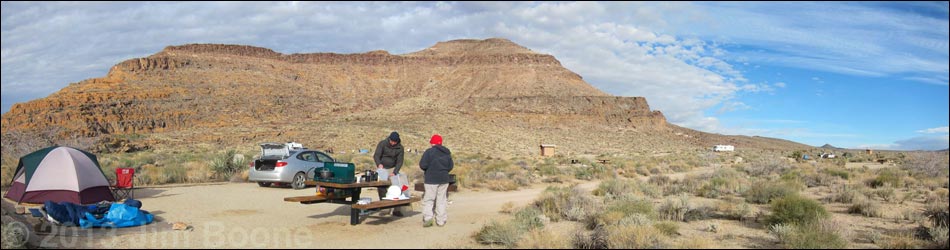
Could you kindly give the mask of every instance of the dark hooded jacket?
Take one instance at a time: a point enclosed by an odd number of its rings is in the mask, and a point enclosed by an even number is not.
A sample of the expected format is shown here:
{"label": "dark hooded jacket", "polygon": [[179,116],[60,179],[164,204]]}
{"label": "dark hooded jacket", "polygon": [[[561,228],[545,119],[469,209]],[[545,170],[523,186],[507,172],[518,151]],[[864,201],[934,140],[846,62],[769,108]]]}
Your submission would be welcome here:
{"label": "dark hooded jacket", "polygon": [[376,150],[373,158],[376,165],[382,164],[385,169],[391,169],[395,168],[396,169],[391,171],[395,174],[398,174],[403,164],[404,154],[404,150],[401,142],[393,146],[389,144],[389,138],[383,140],[377,145]]}
{"label": "dark hooded jacket", "polygon": [[419,164],[421,169],[424,171],[424,184],[448,184],[450,181],[449,173],[454,166],[450,150],[442,145],[435,145],[424,152]]}

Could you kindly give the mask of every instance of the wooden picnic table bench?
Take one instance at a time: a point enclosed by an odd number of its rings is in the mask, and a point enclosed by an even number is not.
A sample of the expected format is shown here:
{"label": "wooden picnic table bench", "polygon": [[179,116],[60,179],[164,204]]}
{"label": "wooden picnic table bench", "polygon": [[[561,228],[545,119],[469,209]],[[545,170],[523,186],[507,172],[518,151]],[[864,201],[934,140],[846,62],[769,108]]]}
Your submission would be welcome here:
{"label": "wooden picnic table bench", "polygon": [[[285,197],[283,201],[292,202],[298,202],[302,204],[309,204],[325,202],[351,204],[351,217],[350,224],[355,225],[359,224],[359,216],[361,210],[405,206],[422,199],[416,196],[406,200],[384,200],[372,202],[368,204],[357,204],[360,198],[362,188],[376,187],[377,188],[387,187],[391,185],[391,181],[381,181],[354,183],[338,183],[318,181],[312,181],[311,183],[319,187],[327,188],[349,190],[349,195],[341,197],[334,197],[332,192],[326,195],[320,194],[304,196]],[[347,202],[346,198],[351,198]]]}

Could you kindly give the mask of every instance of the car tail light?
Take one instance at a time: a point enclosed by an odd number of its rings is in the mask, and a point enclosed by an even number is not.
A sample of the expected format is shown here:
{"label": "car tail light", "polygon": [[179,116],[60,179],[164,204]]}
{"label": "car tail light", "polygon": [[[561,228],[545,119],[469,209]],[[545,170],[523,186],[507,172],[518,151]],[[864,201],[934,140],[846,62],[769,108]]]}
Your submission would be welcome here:
{"label": "car tail light", "polygon": [[250,168],[254,168],[255,163],[256,162],[252,161],[250,163],[249,161],[249,166]]}
{"label": "car tail light", "polygon": [[275,167],[284,167],[288,165],[288,163],[287,162],[279,161],[277,162]]}

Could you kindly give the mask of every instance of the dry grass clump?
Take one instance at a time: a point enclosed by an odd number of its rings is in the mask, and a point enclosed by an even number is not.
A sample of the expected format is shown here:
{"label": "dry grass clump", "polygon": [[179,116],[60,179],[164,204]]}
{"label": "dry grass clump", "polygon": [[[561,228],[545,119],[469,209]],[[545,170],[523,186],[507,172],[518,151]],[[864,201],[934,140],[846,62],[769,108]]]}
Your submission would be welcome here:
{"label": "dry grass clump", "polygon": [[750,176],[755,177],[766,177],[778,175],[792,168],[791,164],[782,158],[773,156],[774,157],[766,157],[750,159],[741,169]]}
{"label": "dry grass clump", "polygon": [[562,249],[571,248],[572,246],[570,239],[557,234],[546,229],[536,229],[530,231],[526,234],[523,237],[517,244],[517,248],[522,249]]}
{"label": "dry grass clump", "polygon": [[893,235],[888,235],[877,241],[875,241],[875,244],[882,249],[916,249],[921,248],[924,244],[924,242],[916,238],[913,234],[904,232]]}
{"label": "dry grass clump", "polygon": [[615,225],[606,228],[607,234],[607,248],[614,249],[656,249],[667,248],[668,245],[667,240],[663,232],[651,226],[635,225]]}
{"label": "dry grass clump", "polygon": [[870,199],[864,198],[862,197],[855,200],[853,204],[848,208],[848,213],[853,214],[860,214],[867,217],[882,217],[883,213],[881,206],[877,203]]}
{"label": "dry grass clump", "polygon": [[646,196],[656,198],[661,197],[662,191],[657,187],[651,184],[642,182],[635,179],[625,180],[617,178],[607,180],[603,181],[599,184],[598,188],[593,191],[593,195],[601,196],[616,197],[624,195],[629,195]]}
{"label": "dry grass clump", "polygon": [[684,239],[678,244],[674,247],[681,249],[709,249],[718,248],[711,238],[707,237],[699,236],[693,236]]}
{"label": "dry grass clump", "polygon": [[848,247],[848,241],[845,236],[846,234],[843,229],[833,222],[828,220],[817,220],[802,224],[774,224],[769,227],[769,233],[778,239],[786,248],[793,249],[839,249]]}
{"label": "dry grass clump", "polygon": [[868,198],[862,194],[866,188],[862,186],[858,185],[852,185],[840,185],[834,188],[832,195],[825,199],[826,202],[851,203],[856,199],[861,197]]}
{"label": "dry grass clump", "polygon": [[452,173],[456,175],[457,183],[464,188],[486,188],[496,191],[509,191],[516,190],[529,185],[534,182],[531,172],[531,168],[525,161],[497,159],[487,157],[479,158],[479,155],[472,156],[468,156],[460,156]]}

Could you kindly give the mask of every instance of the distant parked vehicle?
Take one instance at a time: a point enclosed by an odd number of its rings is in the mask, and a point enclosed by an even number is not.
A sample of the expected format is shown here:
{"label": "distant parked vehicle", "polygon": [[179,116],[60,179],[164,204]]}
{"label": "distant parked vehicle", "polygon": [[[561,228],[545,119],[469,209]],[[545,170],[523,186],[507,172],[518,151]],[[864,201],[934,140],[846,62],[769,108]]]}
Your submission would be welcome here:
{"label": "distant parked vehicle", "polygon": [[327,154],[321,151],[308,149],[297,143],[260,143],[261,151],[261,157],[251,162],[249,172],[249,181],[256,182],[262,187],[267,187],[274,183],[284,183],[288,184],[295,189],[300,189],[305,188],[305,184],[307,180],[313,180],[316,168],[324,166],[324,162],[335,162],[335,160]]}
{"label": "distant parked vehicle", "polygon": [[730,151],[734,151],[734,146],[730,145],[715,145],[714,144],[713,151],[717,152]]}

